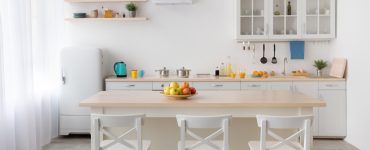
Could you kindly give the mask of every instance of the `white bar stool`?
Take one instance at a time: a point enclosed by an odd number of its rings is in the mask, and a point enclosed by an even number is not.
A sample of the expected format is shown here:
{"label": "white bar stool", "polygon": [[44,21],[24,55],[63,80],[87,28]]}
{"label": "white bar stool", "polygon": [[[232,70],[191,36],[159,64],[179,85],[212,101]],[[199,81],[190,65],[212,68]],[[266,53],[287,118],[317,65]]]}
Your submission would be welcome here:
{"label": "white bar stool", "polygon": [[[311,142],[311,137],[310,135],[313,116],[309,115],[310,116],[275,116],[257,115],[257,120],[258,126],[261,128],[260,133],[260,141],[250,141],[249,146],[251,150],[310,150]],[[293,134],[285,139],[270,130],[270,128],[279,129],[299,129],[299,131]],[[297,138],[303,136],[304,137],[303,142],[303,146],[298,142]],[[278,141],[266,141],[266,137],[269,136]]]}
{"label": "white bar stool", "polygon": [[[150,150],[151,141],[142,141],[142,127],[143,121],[142,121],[145,116],[144,114],[137,114],[133,115],[92,115],[92,126],[95,134],[92,136],[94,143],[93,150]],[[106,129],[104,129],[108,127],[133,127],[121,135],[120,136],[116,136]],[[125,140],[124,138],[128,135],[136,131],[136,135],[137,139],[135,140]],[[103,140],[104,135],[110,138],[109,140]]]}
{"label": "white bar stool", "polygon": [[[180,140],[178,144],[178,150],[229,150],[229,124],[231,119],[231,115],[211,116],[198,116],[180,115],[176,115],[178,125],[180,128]],[[190,130],[190,128],[205,129],[214,129],[221,128],[215,132],[204,138],[196,134]],[[223,141],[218,141],[212,140],[220,135],[223,134]],[[195,141],[185,140],[187,134],[193,138],[197,140]]]}

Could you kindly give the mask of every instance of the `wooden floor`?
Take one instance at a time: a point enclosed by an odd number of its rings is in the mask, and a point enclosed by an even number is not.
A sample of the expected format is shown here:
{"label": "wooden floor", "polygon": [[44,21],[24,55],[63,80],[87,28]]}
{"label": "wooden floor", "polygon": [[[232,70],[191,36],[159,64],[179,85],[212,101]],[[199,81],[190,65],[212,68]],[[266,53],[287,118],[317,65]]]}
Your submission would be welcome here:
{"label": "wooden floor", "polygon": [[[42,149],[45,150],[90,150],[90,137],[88,136],[83,136],[79,135],[77,136],[71,136],[59,137],[55,139],[52,140],[51,144],[47,145]],[[359,150],[347,142],[341,140],[314,140],[314,146],[313,150]]]}

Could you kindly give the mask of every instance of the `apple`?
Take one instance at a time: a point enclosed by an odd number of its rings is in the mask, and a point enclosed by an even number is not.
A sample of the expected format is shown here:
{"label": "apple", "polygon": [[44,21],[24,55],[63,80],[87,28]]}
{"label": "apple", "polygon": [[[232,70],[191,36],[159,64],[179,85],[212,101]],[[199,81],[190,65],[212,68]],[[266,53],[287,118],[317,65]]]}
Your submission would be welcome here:
{"label": "apple", "polygon": [[171,88],[170,91],[170,95],[178,95],[178,90],[175,88]]}
{"label": "apple", "polygon": [[196,89],[194,87],[190,87],[191,94],[196,94]]}
{"label": "apple", "polygon": [[188,82],[183,82],[182,88],[189,88],[190,87]]}
{"label": "apple", "polygon": [[191,93],[191,92],[190,88],[184,88],[182,91],[183,94],[186,95],[190,95]]}
{"label": "apple", "polygon": [[179,84],[176,82],[171,82],[170,85],[171,88],[179,88]]}
{"label": "apple", "polygon": [[170,95],[170,89],[172,89],[168,86],[167,85],[164,89],[164,91],[163,91],[165,95]]}
{"label": "apple", "polygon": [[178,88],[176,89],[178,93],[178,95],[183,95],[183,90],[182,89],[184,88]]}

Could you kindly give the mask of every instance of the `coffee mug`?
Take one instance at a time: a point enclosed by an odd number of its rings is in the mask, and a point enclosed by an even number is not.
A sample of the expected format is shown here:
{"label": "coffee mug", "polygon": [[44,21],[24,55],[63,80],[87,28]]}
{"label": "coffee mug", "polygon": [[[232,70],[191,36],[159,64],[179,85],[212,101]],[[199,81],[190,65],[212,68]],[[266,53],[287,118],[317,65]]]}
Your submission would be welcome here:
{"label": "coffee mug", "polygon": [[139,73],[139,77],[142,78],[144,77],[144,70],[140,70]]}
{"label": "coffee mug", "polygon": [[132,70],[131,73],[131,77],[134,79],[136,79],[138,74],[137,70]]}

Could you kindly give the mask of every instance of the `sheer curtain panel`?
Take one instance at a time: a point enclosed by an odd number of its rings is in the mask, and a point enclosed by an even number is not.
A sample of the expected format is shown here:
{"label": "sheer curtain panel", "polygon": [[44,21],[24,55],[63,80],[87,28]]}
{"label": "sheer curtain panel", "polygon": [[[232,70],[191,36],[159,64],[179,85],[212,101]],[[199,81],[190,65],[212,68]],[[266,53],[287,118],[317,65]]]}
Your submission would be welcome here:
{"label": "sheer curtain panel", "polygon": [[0,0],[0,150],[40,150],[42,146],[50,142],[52,135],[52,127],[54,123],[52,121],[52,112],[56,112],[51,105],[57,100],[58,90],[59,61],[58,56],[60,47],[61,39],[60,29],[63,24],[62,10],[63,4],[63,0]]}

